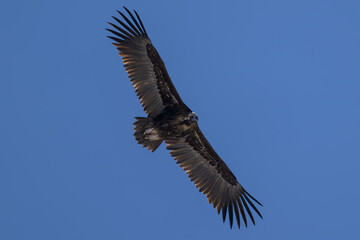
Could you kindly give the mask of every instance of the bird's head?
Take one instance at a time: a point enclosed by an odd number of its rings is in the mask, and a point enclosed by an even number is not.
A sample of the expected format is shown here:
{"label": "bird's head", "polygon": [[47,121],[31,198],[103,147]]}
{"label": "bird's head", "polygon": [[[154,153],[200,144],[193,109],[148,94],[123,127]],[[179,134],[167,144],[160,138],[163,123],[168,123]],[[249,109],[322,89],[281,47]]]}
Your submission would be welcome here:
{"label": "bird's head", "polygon": [[194,121],[194,122],[198,121],[198,115],[194,112],[190,112],[192,113],[189,113],[188,117],[190,121]]}

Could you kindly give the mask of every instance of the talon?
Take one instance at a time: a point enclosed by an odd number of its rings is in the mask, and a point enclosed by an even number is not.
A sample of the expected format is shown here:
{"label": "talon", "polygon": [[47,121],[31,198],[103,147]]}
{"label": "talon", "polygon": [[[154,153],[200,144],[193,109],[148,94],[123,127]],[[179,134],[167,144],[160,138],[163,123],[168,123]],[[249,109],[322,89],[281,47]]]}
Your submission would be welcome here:
{"label": "talon", "polygon": [[160,139],[157,134],[155,129],[153,128],[149,128],[145,130],[143,135],[145,136],[143,137],[147,140],[158,140]]}

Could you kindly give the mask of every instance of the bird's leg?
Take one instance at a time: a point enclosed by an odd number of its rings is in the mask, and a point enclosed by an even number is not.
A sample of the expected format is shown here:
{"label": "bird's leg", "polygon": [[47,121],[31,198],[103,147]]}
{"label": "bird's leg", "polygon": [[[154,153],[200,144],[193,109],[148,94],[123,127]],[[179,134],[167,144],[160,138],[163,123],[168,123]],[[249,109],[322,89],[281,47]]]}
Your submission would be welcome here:
{"label": "bird's leg", "polygon": [[160,140],[160,139],[157,133],[155,128],[149,128],[145,130],[143,136],[144,134],[144,138],[148,140]]}

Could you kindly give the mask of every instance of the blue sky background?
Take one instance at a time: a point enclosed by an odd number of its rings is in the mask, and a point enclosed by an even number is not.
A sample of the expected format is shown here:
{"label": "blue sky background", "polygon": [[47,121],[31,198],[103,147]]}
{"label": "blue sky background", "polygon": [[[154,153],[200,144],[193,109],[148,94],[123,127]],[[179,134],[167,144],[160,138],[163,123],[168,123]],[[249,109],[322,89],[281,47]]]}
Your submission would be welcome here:
{"label": "blue sky background", "polygon": [[[204,239],[360,239],[359,207],[360,133],[360,1],[205,1],[113,1],[21,1],[0,2],[1,55],[0,59],[0,239]],[[145,116],[115,49],[106,37],[106,22],[124,5],[140,13],[150,38],[164,60],[174,83],[186,104],[199,115],[200,127],[210,142],[248,191],[263,203],[263,220],[256,218],[256,226],[232,230],[221,219],[162,146],[153,154],[137,144],[133,135],[134,116]]]}

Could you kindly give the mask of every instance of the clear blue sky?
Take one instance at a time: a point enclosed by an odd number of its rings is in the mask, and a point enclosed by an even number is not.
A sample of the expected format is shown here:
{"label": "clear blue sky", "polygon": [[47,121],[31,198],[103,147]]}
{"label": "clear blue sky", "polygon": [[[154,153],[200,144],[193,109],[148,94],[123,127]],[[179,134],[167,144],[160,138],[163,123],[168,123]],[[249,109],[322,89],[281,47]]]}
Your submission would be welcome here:
{"label": "clear blue sky", "polygon": [[[0,63],[0,239],[45,239],[250,239],[360,239],[359,207],[360,157],[360,1],[205,1],[133,1],[20,1],[0,2],[1,55]],[[134,116],[145,116],[115,49],[106,37],[106,22],[124,5],[139,12],[151,39],[164,61],[175,85],[186,104],[199,115],[200,127],[210,142],[248,191],[263,203],[261,211],[265,219],[256,218],[256,226],[230,230],[227,222],[223,224],[221,218],[175,163],[163,145],[153,154],[137,144],[133,135]]]}

